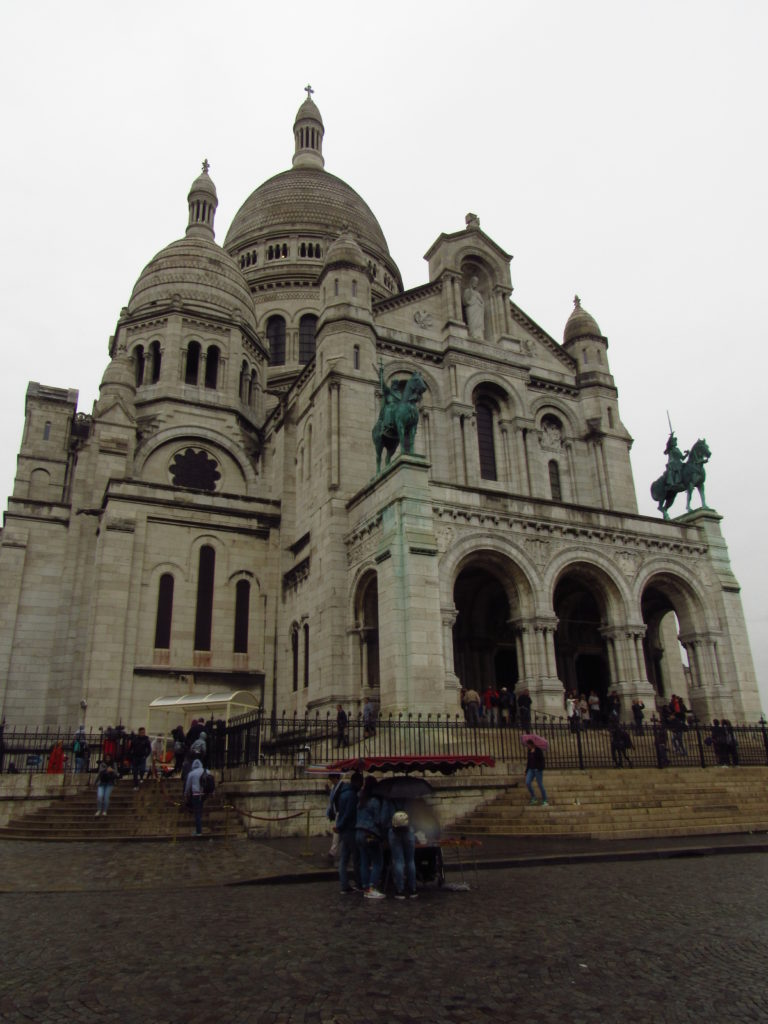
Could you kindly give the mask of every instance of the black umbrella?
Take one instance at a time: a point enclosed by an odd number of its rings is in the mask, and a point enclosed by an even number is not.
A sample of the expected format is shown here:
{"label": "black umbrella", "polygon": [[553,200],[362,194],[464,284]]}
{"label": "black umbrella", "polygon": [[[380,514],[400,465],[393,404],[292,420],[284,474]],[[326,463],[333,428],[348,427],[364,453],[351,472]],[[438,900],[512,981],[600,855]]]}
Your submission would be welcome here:
{"label": "black umbrella", "polygon": [[425,779],[419,777],[401,776],[392,776],[378,782],[374,791],[375,795],[391,799],[410,799],[429,795],[434,791],[432,785]]}

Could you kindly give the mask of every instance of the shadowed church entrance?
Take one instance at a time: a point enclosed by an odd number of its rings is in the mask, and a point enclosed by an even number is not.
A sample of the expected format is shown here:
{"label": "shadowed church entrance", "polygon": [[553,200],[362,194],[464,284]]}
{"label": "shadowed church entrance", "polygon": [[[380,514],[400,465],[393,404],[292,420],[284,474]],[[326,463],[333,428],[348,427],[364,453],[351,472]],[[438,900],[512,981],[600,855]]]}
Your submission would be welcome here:
{"label": "shadowed church entrance", "polygon": [[594,689],[604,706],[611,682],[608,658],[605,641],[599,630],[606,624],[600,609],[599,600],[589,581],[581,573],[567,573],[556,585],[554,599],[554,610],[559,622],[555,635],[555,649],[558,678],[562,681],[566,692],[574,691],[587,696]]}
{"label": "shadowed church entrance", "polygon": [[455,671],[462,686],[474,688],[480,693],[489,687],[514,686],[518,677],[518,671],[514,631],[509,623],[510,609],[506,589],[495,575],[483,567],[471,566],[461,570],[454,588],[454,603],[458,613],[453,632]]}

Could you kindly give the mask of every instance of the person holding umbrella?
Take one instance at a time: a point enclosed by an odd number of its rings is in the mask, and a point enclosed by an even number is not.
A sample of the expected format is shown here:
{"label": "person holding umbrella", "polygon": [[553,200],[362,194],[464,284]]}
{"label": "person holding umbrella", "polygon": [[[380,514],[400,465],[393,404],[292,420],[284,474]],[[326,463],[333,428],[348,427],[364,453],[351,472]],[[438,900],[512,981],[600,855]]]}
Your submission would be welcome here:
{"label": "person holding umbrella", "polygon": [[548,742],[535,734],[526,734],[522,738],[527,750],[527,757],[525,783],[531,797],[530,804],[536,806],[539,802],[534,793],[533,782],[537,783],[541,797],[541,806],[548,806],[547,794],[543,784],[543,773],[545,766],[544,750]]}

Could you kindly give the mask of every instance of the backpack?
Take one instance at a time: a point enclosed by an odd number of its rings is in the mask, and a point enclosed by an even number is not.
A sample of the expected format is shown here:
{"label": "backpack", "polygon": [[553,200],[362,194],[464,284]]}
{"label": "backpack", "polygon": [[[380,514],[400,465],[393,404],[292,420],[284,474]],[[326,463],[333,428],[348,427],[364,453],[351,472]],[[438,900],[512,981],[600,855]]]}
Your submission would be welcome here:
{"label": "backpack", "polygon": [[200,778],[200,787],[201,793],[205,796],[209,796],[213,794],[215,790],[215,780],[213,775],[208,770],[204,770]]}

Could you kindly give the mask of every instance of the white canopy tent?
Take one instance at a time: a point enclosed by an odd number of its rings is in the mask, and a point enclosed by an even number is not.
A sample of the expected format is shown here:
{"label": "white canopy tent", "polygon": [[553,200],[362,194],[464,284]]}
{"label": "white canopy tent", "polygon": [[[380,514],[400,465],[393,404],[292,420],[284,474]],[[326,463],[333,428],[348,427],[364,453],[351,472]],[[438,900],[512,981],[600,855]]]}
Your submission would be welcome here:
{"label": "white canopy tent", "polygon": [[231,718],[256,710],[259,706],[258,695],[246,690],[212,692],[206,695],[190,694],[155,698],[149,705],[149,721],[148,732],[167,734],[180,723],[187,730],[193,720],[201,717],[205,719],[222,719],[228,724]]}

